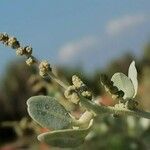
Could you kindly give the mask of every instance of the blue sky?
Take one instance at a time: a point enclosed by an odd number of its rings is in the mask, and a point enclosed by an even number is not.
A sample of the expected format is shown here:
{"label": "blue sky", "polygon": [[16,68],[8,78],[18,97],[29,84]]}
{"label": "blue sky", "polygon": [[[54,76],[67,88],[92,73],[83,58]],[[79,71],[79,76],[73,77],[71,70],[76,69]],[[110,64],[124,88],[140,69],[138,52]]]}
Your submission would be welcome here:
{"label": "blue sky", "polygon": [[[142,53],[141,49],[144,44],[150,40],[150,0],[127,0],[123,1],[117,0],[47,0],[42,1],[30,0],[23,1],[19,0],[0,0],[0,32],[6,32],[17,37],[23,45],[31,45],[34,49],[34,54],[41,59],[46,59],[54,64],[62,64],[70,66],[81,65],[88,71],[103,67],[110,62],[110,60],[114,59],[128,52],[130,52],[139,57]],[[3,71],[7,63],[16,58],[14,51],[1,45],[0,46],[0,71]]]}

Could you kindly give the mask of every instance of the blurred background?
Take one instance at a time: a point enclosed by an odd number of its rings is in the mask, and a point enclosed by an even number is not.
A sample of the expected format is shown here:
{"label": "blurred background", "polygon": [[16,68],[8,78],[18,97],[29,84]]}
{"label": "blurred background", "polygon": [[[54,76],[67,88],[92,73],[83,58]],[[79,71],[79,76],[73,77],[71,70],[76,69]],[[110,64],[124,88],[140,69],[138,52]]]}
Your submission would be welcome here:
{"label": "blurred background", "polygon": [[[65,0],[25,1],[15,0],[11,1],[7,0],[0,0],[0,32],[6,32],[11,35],[16,36],[23,45],[31,45],[34,50],[34,55],[41,60],[45,59],[54,65],[55,70],[59,77],[66,81],[70,82],[73,74],[78,74],[93,92],[96,99],[107,105],[113,105],[114,103],[110,96],[106,94],[100,84],[100,74],[105,73],[110,77],[116,72],[122,72],[126,74],[130,63],[135,59],[138,72],[139,87],[136,99],[140,102],[140,107],[150,112],[150,14],[150,0],[142,0],[130,1],[132,0],[121,1],[117,0],[113,1],[107,0],[74,0],[76,1]],[[37,69],[33,67],[30,68],[26,66],[24,59],[16,57],[14,51],[0,44],[0,135],[0,150],[11,150],[30,149],[41,150],[56,149],[40,143],[35,139],[38,131],[42,132],[46,130],[39,127],[34,123],[30,119],[27,113],[26,106],[26,100],[31,96],[40,94],[57,96],[61,89],[56,84],[49,80],[44,80],[38,76]],[[130,117],[124,118],[114,118],[111,116],[101,116],[98,117],[92,131],[87,138],[87,142],[80,147],[74,149],[85,150],[101,150],[99,149],[108,150],[150,150],[150,121],[146,119]],[[60,97],[63,98],[63,92]]]}

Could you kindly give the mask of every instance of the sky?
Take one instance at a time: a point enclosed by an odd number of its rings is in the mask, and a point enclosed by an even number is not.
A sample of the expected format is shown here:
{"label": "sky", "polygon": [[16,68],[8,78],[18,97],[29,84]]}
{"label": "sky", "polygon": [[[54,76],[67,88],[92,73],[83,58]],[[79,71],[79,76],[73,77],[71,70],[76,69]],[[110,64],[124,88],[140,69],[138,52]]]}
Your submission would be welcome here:
{"label": "sky", "polygon": [[[0,32],[6,32],[12,36],[16,36],[23,45],[31,45],[34,50],[34,55],[41,60],[45,59],[55,65],[78,66],[85,68],[88,71],[92,71],[97,68],[101,69],[107,65],[112,60],[129,52],[138,57],[142,55],[142,48],[150,39],[150,0],[127,0],[123,1],[117,0],[49,0],[28,0],[24,1],[18,0],[0,0]],[[4,71],[7,64],[16,59],[20,59],[15,54],[14,50],[7,48],[0,44],[0,72]]]}

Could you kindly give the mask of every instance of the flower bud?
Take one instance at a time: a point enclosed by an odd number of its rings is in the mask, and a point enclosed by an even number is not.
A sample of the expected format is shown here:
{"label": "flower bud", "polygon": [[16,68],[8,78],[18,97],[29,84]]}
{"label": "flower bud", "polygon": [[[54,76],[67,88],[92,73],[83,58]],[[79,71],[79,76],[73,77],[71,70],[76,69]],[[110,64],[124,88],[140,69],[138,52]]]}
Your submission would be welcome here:
{"label": "flower bud", "polygon": [[26,46],[25,49],[25,54],[27,55],[31,55],[32,53],[32,47],[28,46]]}
{"label": "flower bud", "polygon": [[70,99],[70,101],[76,104],[80,101],[78,100],[80,100],[78,95],[75,90],[76,90],[76,88],[73,84],[73,86],[69,86],[67,90],[66,90],[64,94],[67,99]]}
{"label": "flower bud", "polygon": [[46,76],[48,72],[52,70],[49,63],[46,61],[42,61],[39,65],[39,74],[44,77],[45,76]]}
{"label": "flower bud", "polygon": [[25,48],[21,47],[19,47],[16,51],[16,55],[24,55],[25,53]]}
{"label": "flower bud", "polygon": [[29,57],[26,61],[26,64],[30,66],[35,63],[35,61],[33,57]]}
{"label": "flower bud", "polygon": [[20,44],[15,37],[10,37],[8,40],[8,46],[9,46],[14,49],[16,49],[20,47]]}

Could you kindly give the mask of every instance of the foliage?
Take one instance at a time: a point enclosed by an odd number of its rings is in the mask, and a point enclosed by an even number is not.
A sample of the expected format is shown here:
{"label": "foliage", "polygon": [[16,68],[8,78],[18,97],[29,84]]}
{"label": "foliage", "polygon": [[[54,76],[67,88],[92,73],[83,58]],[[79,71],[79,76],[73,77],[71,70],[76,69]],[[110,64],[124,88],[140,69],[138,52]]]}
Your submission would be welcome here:
{"label": "foliage", "polygon": [[[112,97],[117,103],[113,106],[105,106],[101,104],[97,104],[94,100],[95,99],[92,93],[84,82],[76,75],[72,76],[72,84],[70,85],[65,83],[61,80],[54,74],[50,64],[46,61],[40,61],[32,55],[32,48],[28,46],[22,47],[17,39],[6,34],[0,34],[0,41],[4,44],[16,50],[16,55],[23,55],[27,57],[26,64],[30,66],[35,64],[39,69],[39,74],[44,78],[49,78],[57,83],[64,89],[64,93],[65,99],[62,104],[62,100],[58,100],[55,98],[48,96],[36,96],[32,97],[27,100],[28,112],[32,119],[34,120],[43,127],[54,130],[54,131],[43,133],[38,136],[38,140],[39,140],[53,146],[63,147],[74,147],[78,146],[82,144],[86,138],[87,134],[91,131],[92,124],[95,119],[100,115],[106,115],[108,116],[112,114],[118,117],[124,117],[129,115],[134,116],[150,119],[150,113],[142,110],[138,106],[139,102],[134,99],[137,93],[138,84],[137,79],[137,72],[134,60],[129,67],[128,76],[122,73],[115,73],[110,80],[106,75],[101,75],[101,82],[105,89]],[[75,107],[77,107],[81,110],[81,114],[78,118],[72,113],[75,111]],[[76,106],[68,109],[68,105]],[[113,143],[118,142],[114,139],[112,139]],[[112,143],[112,148],[114,146]]]}

